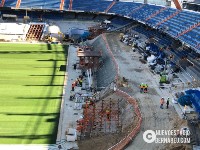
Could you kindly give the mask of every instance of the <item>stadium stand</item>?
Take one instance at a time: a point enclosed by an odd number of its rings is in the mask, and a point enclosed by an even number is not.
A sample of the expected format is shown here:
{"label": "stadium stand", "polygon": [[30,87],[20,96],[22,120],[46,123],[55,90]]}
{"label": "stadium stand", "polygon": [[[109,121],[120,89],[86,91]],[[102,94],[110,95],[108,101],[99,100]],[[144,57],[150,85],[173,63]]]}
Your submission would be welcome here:
{"label": "stadium stand", "polygon": [[0,40],[11,41],[15,40],[19,41],[23,41],[24,40],[30,26],[31,25],[25,24],[9,23],[0,23]]}
{"label": "stadium stand", "polygon": [[[137,21],[142,22],[130,30],[144,35],[148,38],[146,39],[152,39],[156,41],[149,44],[150,50],[157,58],[161,56],[168,47],[170,47],[166,53],[173,54],[174,58],[170,62],[179,65],[189,74],[196,79],[200,79],[200,64],[198,60],[200,57],[197,53],[190,51],[190,48],[184,49],[181,47],[177,47],[177,49],[171,47],[173,41],[178,39],[184,43],[191,47],[200,53],[200,27],[198,24],[200,21],[200,13],[193,12],[184,10],[182,11],[166,7],[159,6],[139,3],[127,2],[117,2],[94,0],[92,2],[88,0],[74,0],[69,7],[69,1],[65,1],[64,7],[65,9],[74,10],[70,12],[62,12],[54,14],[54,12],[48,11],[44,13],[38,12],[30,13],[30,18],[39,18],[41,22],[45,20],[51,19],[56,20],[71,19],[90,20],[96,20],[100,21],[105,19],[105,16],[101,16],[99,12],[105,12],[117,14],[118,15],[113,17],[107,18],[113,23],[122,26],[132,22],[133,21],[122,17],[124,16]],[[98,88],[104,88],[109,86],[114,80],[118,73],[114,67],[115,65],[108,53],[109,53],[108,48],[103,37],[99,35],[91,44],[95,50],[101,50],[102,54],[102,63],[96,74]],[[33,1],[26,1],[22,1],[21,8],[32,8],[49,9],[49,8],[58,10],[60,5],[60,1],[56,1],[52,0],[42,2],[38,0]],[[44,24],[30,24],[29,23],[30,27],[26,36],[26,40],[40,40],[45,26]],[[16,4],[16,0],[5,3],[5,5],[14,7]],[[61,23],[61,21],[57,21],[58,26],[66,29],[66,25]],[[84,11],[89,14],[87,16],[83,13],[72,12],[74,11]],[[92,12],[98,12],[98,14],[90,13]],[[75,21],[71,22],[74,26]],[[191,81],[191,79],[186,81]],[[79,25],[78,23],[75,25]],[[145,26],[147,25],[151,27]]]}
{"label": "stadium stand", "polygon": [[142,4],[140,3],[125,2],[118,2],[107,12],[109,13],[113,13],[124,16],[128,16],[131,12],[132,11],[137,8]]}
{"label": "stadium stand", "polygon": [[161,27],[167,26],[168,27],[168,31],[167,32],[172,36],[176,36],[180,33],[185,29],[186,29],[191,26],[197,23],[198,23],[198,17],[194,12],[193,17],[188,17],[187,13],[183,11],[181,12],[174,17],[168,20],[162,24],[161,24],[160,28]]}
{"label": "stadium stand", "polygon": [[198,27],[194,29],[189,32],[186,33],[179,37],[180,39],[189,45],[190,45],[195,48],[196,46],[197,48],[197,46],[200,42],[200,32],[199,32],[200,30],[200,26],[198,26]]}
{"label": "stadium stand", "polygon": [[121,17],[115,17],[109,20],[113,23],[111,24],[123,26],[132,22],[132,20]]}
{"label": "stadium stand", "polygon": [[[200,21],[200,13],[196,12],[183,10],[181,11],[176,9],[165,7],[140,3],[130,2],[125,2],[117,1],[115,4],[111,1],[107,1],[93,0],[92,2],[89,0],[74,0],[72,4],[72,10],[78,11],[93,12],[104,12],[113,13],[122,16],[126,16],[143,23],[148,25],[154,28],[158,28],[160,30],[181,41],[194,49],[194,50],[199,51],[200,49],[199,43],[200,41],[199,37],[200,29],[197,25]],[[60,1],[48,0],[50,1],[32,0],[22,1],[20,8],[26,8],[59,9]],[[11,0],[5,2],[4,7],[15,7],[17,0]],[[68,10],[69,6],[69,0],[65,2],[64,10]],[[190,29],[192,31],[183,32]],[[57,15],[56,19],[57,18],[61,19]],[[191,27],[195,27],[192,30]]]}
{"label": "stadium stand", "polygon": [[[60,1],[50,0],[46,1],[46,0],[45,1],[37,0],[32,1],[34,0],[28,0],[24,1],[22,0],[21,3],[20,8],[34,8],[47,9],[51,8],[52,9],[59,9],[60,3]],[[5,5],[7,5],[6,3]]]}
{"label": "stadium stand", "polygon": [[87,15],[83,13],[79,13],[79,16],[78,14],[77,19],[82,20],[92,20],[94,16],[93,14],[87,14]]}
{"label": "stadium stand", "polygon": [[85,11],[96,12],[104,12],[107,8],[111,2],[109,1],[104,1],[94,0],[92,3],[91,0],[74,0],[73,3],[73,7],[72,5],[73,10]]}
{"label": "stadium stand", "polygon": [[176,10],[174,9],[168,8],[159,13],[158,14],[147,21],[148,24],[153,27],[153,26],[157,26],[155,25],[157,24],[163,20],[163,19],[168,17],[173,14]]}
{"label": "stadium stand", "polygon": [[4,6],[5,7],[15,7],[17,2],[16,0],[11,0],[9,1],[5,1]]}
{"label": "stadium stand", "polygon": [[[137,12],[133,13],[131,17],[135,19],[135,20],[139,20],[143,22],[152,14],[159,10],[160,8],[160,6],[153,5],[149,5],[145,4],[140,10],[141,11],[135,11]],[[142,12],[144,13],[141,13]]]}
{"label": "stadium stand", "polygon": [[42,36],[44,27],[46,25],[42,24],[31,24],[31,25],[26,36],[26,40],[40,40],[41,36]]}
{"label": "stadium stand", "polygon": [[144,27],[146,26],[137,26],[133,28],[133,30],[139,33],[144,35],[148,38],[152,38],[152,37],[158,42],[156,43],[162,47],[167,46],[168,46],[172,44],[172,38],[169,37],[169,36],[162,34],[161,34],[154,29],[146,28]]}

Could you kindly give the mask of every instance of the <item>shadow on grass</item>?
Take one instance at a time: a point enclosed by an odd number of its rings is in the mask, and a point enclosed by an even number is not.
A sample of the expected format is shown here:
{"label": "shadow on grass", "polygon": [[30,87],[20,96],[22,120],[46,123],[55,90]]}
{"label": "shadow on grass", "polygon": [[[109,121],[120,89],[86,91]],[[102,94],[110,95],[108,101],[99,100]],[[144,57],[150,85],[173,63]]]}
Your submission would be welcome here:
{"label": "shadow on grass", "polygon": [[64,60],[59,60],[55,59],[57,60],[51,59],[47,59],[49,60],[36,60],[39,61],[57,61],[55,62],[60,61],[66,61]]}
{"label": "shadow on grass", "polygon": [[17,99],[49,99],[47,100],[52,99],[61,99],[63,97],[17,97]]}
{"label": "shadow on grass", "polygon": [[1,134],[0,138],[11,138],[24,139],[47,139],[48,137],[48,139],[52,137],[53,136],[55,135],[51,134],[47,134],[45,135],[22,135],[8,136],[2,136]]}
{"label": "shadow on grass", "polygon": [[66,65],[60,65],[60,67],[59,71],[64,71],[65,73],[66,69]]}
{"label": "shadow on grass", "polygon": [[[3,113],[3,114],[5,114],[5,115],[25,115],[25,116],[58,116],[59,115],[59,113]],[[2,113],[1,113],[2,114]]]}
{"label": "shadow on grass", "polygon": [[[35,68],[54,68],[52,67],[32,67]],[[55,68],[59,68],[61,67],[57,67]]]}
{"label": "shadow on grass", "polygon": [[64,51],[65,59],[65,64],[67,64],[68,51],[68,47],[70,46],[67,45],[62,45]]}
{"label": "shadow on grass", "polygon": [[0,51],[0,54],[46,54],[50,53],[48,54],[52,53],[57,54],[62,54],[66,52],[60,51]]}
{"label": "shadow on grass", "polygon": [[47,43],[47,48],[48,50],[52,50],[52,48],[51,44]]}
{"label": "shadow on grass", "polygon": [[63,86],[63,84],[59,85],[23,85],[26,86]]}
{"label": "shadow on grass", "polygon": [[28,75],[31,76],[66,76],[64,75]]}
{"label": "shadow on grass", "polygon": [[[61,61],[65,61],[65,65],[66,63],[66,59],[64,60],[60,60],[58,54],[60,53],[55,53],[55,55],[54,59],[44,60],[36,60],[39,61],[48,61],[52,62],[52,72],[50,78],[49,84],[45,85],[24,85],[27,86],[49,86],[48,91],[46,94],[46,100],[44,101],[42,101],[42,107],[35,111],[38,113],[44,112],[47,110],[49,99],[47,98],[52,96],[50,96],[53,91],[53,86],[63,86],[63,84],[58,85],[54,85],[55,77],[56,77],[56,73],[58,66],[57,67],[58,63],[56,62]],[[52,144],[56,142],[57,135],[58,129],[58,125],[59,121],[60,113],[58,113],[52,118],[45,120],[48,122],[54,122],[54,128],[51,130],[52,136],[48,138],[49,140],[49,144]],[[31,135],[36,135],[38,131],[38,126],[40,123],[42,119],[42,117],[41,115],[34,123],[34,125],[32,129],[26,129],[26,133],[31,133]],[[67,49],[64,49],[69,47],[67,46],[63,46],[63,53],[61,53],[65,55],[65,58],[67,58]],[[55,45],[51,45],[53,50],[58,51],[56,45]],[[25,142],[28,144],[32,142],[30,141]],[[27,131],[28,130],[30,131]]]}
{"label": "shadow on grass", "polygon": [[[42,113],[47,111],[49,104],[48,104],[52,98],[53,101],[54,99],[61,100],[61,97],[51,97],[51,93],[53,92],[53,87],[56,86],[63,86],[63,84],[54,85],[55,77],[59,76],[63,76],[64,78],[64,75],[56,75],[57,69],[61,67],[59,66],[58,65],[57,61],[65,61],[65,64],[62,65],[66,65],[66,60],[61,60],[60,59],[59,54],[64,54],[66,59],[67,59],[67,53],[68,45],[63,45],[63,51],[59,52],[56,45],[51,45],[51,48],[55,51],[44,51],[40,52],[36,51],[38,53],[36,54],[43,53],[54,53],[55,55],[54,59],[44,60],[38,60],[36,61],[41,61],[41,63],[47,61],[52,62],[52,67],[33,67],[36,68],[52,68],[52,70],[51,75],[29,75],[32,76],[49,76],[50,78],[49,83],[45,85],[23,85],[28,87],[35,86],[45,86],[47,90],[45,94],[41,92],[41,97],[17,97],[17,99],[31,99],[29,100],[38,99],[42,99],[36,103],[42,107],[37,107],[39,108],[35,110],[35,113],[27,114],[20,114],[8,113],[8,115],[23,115],[30,116],[30,121],[26,121],[28,122],[22,133],[29,134],[27,133],[31,134],[27,136],[26,135],[22,136],[8,136],[8,138],[16,138],[27,139],[23,142],[29,145],[32,141],[29,139],[40,139],[42,138],[47,139],[49,144],[53,144],[56,143],[56,142],[60,113],[58,110],[59,113]],[[52,118],[48,119],[46,119],[46,122],[54,122],[53,127],[50,132],[52,134],[42,135],[37,135],[38,133],[39,127],[44,116],[52,116]],[[31,116],[35,116],[35,115],[39,116],[35,122],[31,122],[32,117]],[[22,54],[25,54],[27,53],[23,51]],[[21,54],[22,53],[18,52],[19,53]],[[29,127],[32,126],[32,128]]]}
{"label": "shadow on grass", "polygon": [[59,117],[57,116],[53,118],[50,118],[46,119],[46,122],[59,122]]}

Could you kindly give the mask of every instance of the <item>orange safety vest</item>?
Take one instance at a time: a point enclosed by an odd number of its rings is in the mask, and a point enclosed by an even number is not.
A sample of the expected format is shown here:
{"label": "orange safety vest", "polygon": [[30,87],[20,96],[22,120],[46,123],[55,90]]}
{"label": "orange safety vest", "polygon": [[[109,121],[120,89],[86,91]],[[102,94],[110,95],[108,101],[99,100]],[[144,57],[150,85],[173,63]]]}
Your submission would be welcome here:
{"label": "orange safety vest", "polygon": [[164,104],[164,100],[163,98],[160,100],[160,104]]}
{"label": "orange safety vest", "polygon": [[107,115],[111,113],[110,112],[109,110],[106,110],[106,113]]}
{"label": "orange safety vest", "polygon": [[75,87],[75,83],[72,83],[72,87]]}

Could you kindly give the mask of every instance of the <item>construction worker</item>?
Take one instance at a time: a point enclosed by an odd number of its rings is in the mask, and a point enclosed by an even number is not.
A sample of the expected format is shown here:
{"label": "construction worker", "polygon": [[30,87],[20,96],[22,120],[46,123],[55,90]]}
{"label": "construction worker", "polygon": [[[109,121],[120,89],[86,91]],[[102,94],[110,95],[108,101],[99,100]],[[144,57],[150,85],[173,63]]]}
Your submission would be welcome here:
{"label": "construction worker", "polygon": [[72,91],[74,91],[75,86],[75,82],[73,82],[72,85]]}
{"label": "construction worker", "polygon": [[187,106],[186,104],[184,107],[184,112],[182,113],[186,114]]}
{"label": "construction worker", "polygon": [[140,85],[140,92],[143,93],[144,89],[144,84],[142,82]]}
{"label": "construction worker", "polygon": [[74,71],[75,69],[76,71],[77,65],[78,64],[73,64]]}
{"label": "construction worker", "polygon": [[183,119],[187,119],[186,113],[187,107],[187,105],[184,106],[182,117],[183,115]]}
{"label": "construction worker", "polygon": [[162,97],[160,101],[160,108],[163,109],[164,99],[164,97]]}
{"label": "construction worker", "polygon": [[148,91],[148,85],[146,84],[144,84],[143,89],[144,93],[147,93]]}
{"label": "construction worker", "polygon": [[75,86],[77,86],[79,81],[77,80],[79,80],[78,77],[75,81]]}
{"label": "construction worker", "polygon": [[82,79],[79,79],[80,88],[81,86],[82,88],[82,81],[83,83]]}
{"label": "construction worker", "polygon": [[70,91],[70,99],[72,102],[74,98],[75,100],[75,93],[74,95],[72,91]]}
{"label": "construction worker", "polygon": [[107,108],[106,112],[107,120],[110,120],[110,112]]}
{"label": "construction worker", "polygon": [[82,81],[83,79],[83,75],[79,75],[79,77]]}
{"label": "construction worker", "polygon": [[170,98],[168,96],[166,104],[167,105],[166,108],[168,109],[169,104],[169,100]]}

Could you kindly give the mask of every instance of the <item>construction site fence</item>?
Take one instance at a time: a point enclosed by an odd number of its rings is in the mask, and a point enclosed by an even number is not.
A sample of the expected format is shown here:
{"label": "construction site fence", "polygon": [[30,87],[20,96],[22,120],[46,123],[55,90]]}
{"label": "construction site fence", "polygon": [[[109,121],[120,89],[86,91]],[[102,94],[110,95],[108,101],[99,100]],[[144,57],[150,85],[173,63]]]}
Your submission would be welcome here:
{"label": "construction site fence", "polygon": [[142,118],[141,114],[137,101],[125,92],[118,89],[117,88],[116,94],[120,96],[123,96],[127,102],[133,106],[135,113],[137,117],[138,118],[137,123],[136,125],[128,135],[119,142],[108,149],[109,150],[121,150],[125,148],[128,144],[132,142],[133,138],[139,133],[141,126],[142,122]]}
{"label": "construction site fence", "polygon": [[108,150],[121,150],[125,148],[131,141],[132,143],[133,138],[138,134],[141,128],[142,120],[142,116],[140,111],[139,106],[136,100],[128,94],[127,93],[123,91],[118,89],[117,87],[118,87],[117,83],[120,83],[118,82],[119,78],[119,67],[113,54],[107,41],[106,35],[102,34],[102,37],[105,43],[108,53],[112,59],[113,63],[114,61],[115,68],[117,73],[115,77],[115,82],[116,84],[114,84],[116,89],[114,91],[120,96],[124,97],[124,98],[127,102],[133,106],[134,110],[135,113],[138,119],[137,123],[136,125],[128,135],[116,144],[109,148]]}

